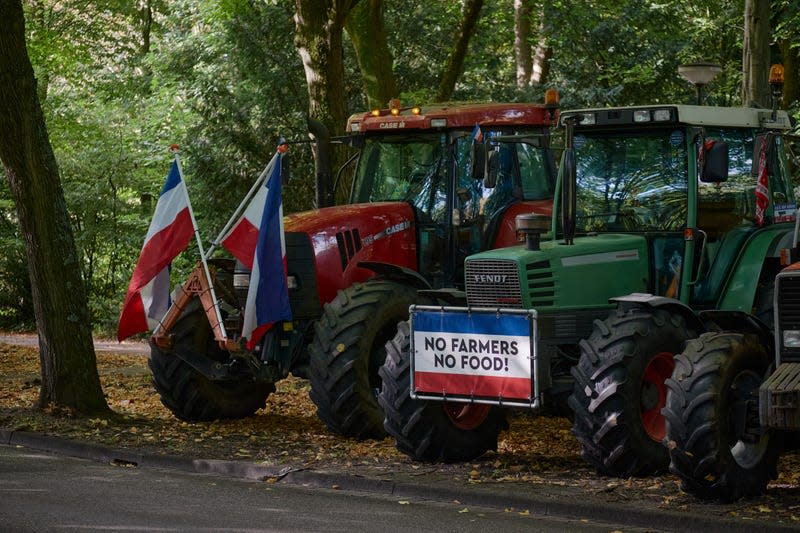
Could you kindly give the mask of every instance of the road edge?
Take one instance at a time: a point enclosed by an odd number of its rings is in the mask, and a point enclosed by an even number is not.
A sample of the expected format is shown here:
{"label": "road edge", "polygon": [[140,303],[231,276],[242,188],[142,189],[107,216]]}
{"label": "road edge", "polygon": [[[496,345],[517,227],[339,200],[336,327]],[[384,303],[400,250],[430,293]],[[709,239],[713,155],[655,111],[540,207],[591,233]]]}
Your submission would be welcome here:
{"label": "road edge", "polygon": [[184,472],[279,483],[330,490],[342,490],[374,494],[402,499],[419,499],[450,503],[456,502],[466,507],[475,506],[508,509],[533,515],[566,517],[592,522],[619,523],[621,514],[627,526],[677,531],[719,530],[722,526],[729,533],[759,531],[797,531],[796,527],[757,520],[713,517],[695,512],[648,509],[630,503],[616,502],[612,505],[589,498],[584,494],[561,487],[546,488],[539,494],[521,494],[512,488],[486,483],[464,486],[440,481],[426,484],[405,480],[372,478],[345,472],[270,467],[242,460],[210,460],[146,453],[37,433],[0,428],[0,445],[26,448],[43,452],[122,466],[172,470]]}

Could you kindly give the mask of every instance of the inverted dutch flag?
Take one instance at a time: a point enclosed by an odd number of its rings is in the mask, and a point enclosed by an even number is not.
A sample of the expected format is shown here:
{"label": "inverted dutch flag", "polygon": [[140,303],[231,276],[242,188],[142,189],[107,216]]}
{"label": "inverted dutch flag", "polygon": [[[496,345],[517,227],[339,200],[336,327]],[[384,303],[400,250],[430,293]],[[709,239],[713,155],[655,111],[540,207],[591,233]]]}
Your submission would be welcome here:
{"label": "inverted dutch flag", "polygon": [[755,200],[756,204],[755,217],[756,224],[763,227],[766,209],[769,205],[769,179],[768,156],[767,148],[770,138],[768,133],[764,138],[760,147],[758,166],[758,170],[757,181],[755,189]]}
{"label": "inverted dutch flag", "polygon": [[169,289],[169,268],[171,261],[187,247],[195,229],[187,192],[177,159],[173,163],[162,190],[136,266],[135,266],[120,316],[118,328],[118,340],[123,340],[135,334],[154,329],[167,311],[170,304]]}
{"label": "inverted dutch flag", "polygon": [[[281,165],[276,157],[276,162],[265,185],[264,201],[261,205],[261,212],[257,243],[251,259],[251,274],[244,316],[242,336],[247,339],[247,349],[252,350],[274,323],[282,320],[291,321],[292,315],[288,295],[286,272],[286,251],[284,235],[281,184]],[[255,200],[251,206],[256,204]]]}
{"label": "inverted dutch flag", "polygon": [[483,133],[478,123],[476,123],[472,131],[471,135],[474,141],[479,142],[483,142]]}
{"label": "inverted dutch flag", "polygon": [[[268,190],[267,186],[260,186],[245,210],[233,226],[220,240],[220,244],[249,269],[253,269],[253,260],[258,240],[261,223]],[[276,154],[265,169],[266,174],[270,176],[279,158]]]}

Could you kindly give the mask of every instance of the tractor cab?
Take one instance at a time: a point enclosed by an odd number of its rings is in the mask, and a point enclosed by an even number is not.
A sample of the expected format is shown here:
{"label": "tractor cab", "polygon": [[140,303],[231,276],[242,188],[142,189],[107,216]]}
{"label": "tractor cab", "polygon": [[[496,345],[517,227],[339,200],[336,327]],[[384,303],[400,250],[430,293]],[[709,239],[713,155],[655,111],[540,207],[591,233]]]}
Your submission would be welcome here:
{"label": "tractor cab", "polygon": [[[789,127],[788,115],[767,110],[689,106],[667,106],[613,110],[578,111],[581,118],[575,127],[576,194],[575,235],[588,238],[617,233],[638,234],[646,241],[645,250],[649,265],[648,282],[641,292],[676,298],[699,309],[724,306],[749,312],[756,293],[756,286],[731,285],[740,262],[750,260],[740,256],[746,242],[753,237],[764,240],[760,248],[774,248],[787,229],[769,230],[776,224],[793,220],[796,207],[781,132]],[[780,267],[776,255],[761,251],[752,268],[765,269],[764,278],[772,278]]]}
{"label": "tractor cab", "polygon": [[[517,105],[517,118],[510,122],[509,104],[448,104],[386,113],[375,111],[366,116],[358,115],[350,118],[348,129],[354,137],[349,142],[357,147],[349,204],[358,212],[357,206],[402,202],[412,211],[416,246],[417,272],[435,288],[448,287],[463,288],[463,263],[466,256],[488,249],[516,244],[515,215],[535,208],[549,213],[556,180],[555,163],[549,143],[547,111],[541,106]],[[533,111],[542,116],[533,120]]]}

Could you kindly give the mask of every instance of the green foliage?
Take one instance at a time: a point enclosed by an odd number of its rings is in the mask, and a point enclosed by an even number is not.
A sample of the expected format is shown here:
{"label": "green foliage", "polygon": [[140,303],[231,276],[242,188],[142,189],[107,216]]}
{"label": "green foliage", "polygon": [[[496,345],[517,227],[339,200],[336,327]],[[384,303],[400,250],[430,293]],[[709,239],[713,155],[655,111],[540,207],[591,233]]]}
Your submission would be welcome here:
{"label": "green foliage", "polygon": [[[694,90],[676,75],[678,64],[705,59],[724,64],[728,61],[741,60],[741,51],[725,51],[721,49],[729,35],[722,29],[731,15],[724,3],[715,3],[715,10],[707,10],[703,2],[678,2],[661,3],[637,2],[632,0],[611,2],[606,1],[586,3],[569,0],[555,1],[548,22],[553,32],[550,38],[554,50],[551,68],[554,83],[559,86],[565,107],[601,105],[629,105],[670,101],[690,101]],[[735,35],[730,42],[737,43]]]}
{"label": "green foliage", "polygon": [[[204,0],[156,0],[134,3],[121,0],[25,0],[28,48],[39,82],[39,89],[68,204],[96,328],[109,332],[115,329],[119,309],[171,159],[169,144],[179,143],[187,183],[202,236],[207,244],[217,233],[274,152],[278,137],[306,140],[307,89],[302,65],[294,44],[294,0]],[[721,64],[724,72],[706,88],[707,104],[739,105],[741,75],[743,0],[682,0],[663,2],[551,0],[533,3],[532,40],[538,43],[539,13],[544,12],[543,29],[546,44],[551,48],[550,77],[542,87],[517,88],[515,79],[513,13],[510,0],[486,0],[453,99],[539,101],[546,87],[558,87],[564,107],[694,101],[694,90],[676,73],[678,64],[707,59]],[[405,102],[423,104],[432,100],[460,22],[462,3],[443,0],[384,1],[385,21],[399,94]],[[5,179],[0,189],[0,328],[32,323],[33,316],[24,251]],[[295,144],[290,151],[293,175],[284,192],[285,213],[313,208],[313,162],[308,144]],[[800,10],[794,1],[773,1],[774,38],[792,42],[797,51]],[[359,72],[350,44],[345,34],[345,98],[349,113],[366,108]],[[192,268],[198,255],[194,245],[175,262],[173,273],[176,283]]]}
{"label": "green foliage", "polygon": [[[306,92],[302,66],[291,40],[293,31],[292,6],[289,2],[257,3],[230,1],[219,4],[208,2],[195,9],[195,2],[177,2],[171,29],[151,59],[155,74],[153,84],[168,86],[184,98],[193,119],[183,132],[187,179],[196,209],[209,238],[213,238],[229,216],[273,154],[279,137],[296,140],[305,134]],[[294,178],[285,195],[286,212],[309,208],[313,199],[311,158],[309,152],[297,147],[292,154],[295,167]]]}
{"label": "green foliage", "polygon": [[26,330],[35,326],[35,320],[23,240],[20,238],[15,206],[10,199],[10,193],[7,180],[4,172],[0,170],[0,232],[0,248],[3,252],[0,256],[0,329],[8,330],[15,329]]}

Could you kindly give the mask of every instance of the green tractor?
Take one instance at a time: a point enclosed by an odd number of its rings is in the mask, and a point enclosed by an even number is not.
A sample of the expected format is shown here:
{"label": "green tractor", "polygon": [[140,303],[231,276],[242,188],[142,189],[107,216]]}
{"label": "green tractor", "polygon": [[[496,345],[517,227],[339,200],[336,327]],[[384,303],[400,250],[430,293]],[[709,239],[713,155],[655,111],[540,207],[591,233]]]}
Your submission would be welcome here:
{"label": "green tractor", "polygon": [[782,253],[783,262],[793,262],[778,274],[774,283],[774,329],[749,314],[714,311],[706,313],[721,326],[719,330],[706,332],[689,342],[682,353],[675,356],[675,367],[667,385],[666,405],[663,410],[666,420],[666,442],[670,457],[670,470],[681,479],[683,490],[702,499],[728,501],[764,493],[770,480],[777,477],[777,460],[784,449],[796,449],[800,443],[800,300],[799,226],[795,226],[795,234],[791,246]]}
{"label": "green tractor", "polygon": [[782,262],[790,263],[774,280],[774,316],[773,329],[751,314],[714,311],[707,313],[722,327],[717,331],[709,331],[690,341],[682,352],[675,357],[675,367],[667,385],[666,405],[663,410],[666,421],[666,442],[670,457],[670,470],[680,478],[683,490],[705,500],[731,501],[764,493],[770,480],[777,478],[777,462],[782,451],[800,447],[800,295],[800,234],[800,226],[796,225],[791,247],[782,252]]}
{"label": "green tractor", "polygon": [[[412,307],[409,321],[400,325],[394,339],[387,344],[387,359],[380,371],[383,382],[379,400],[386,414],[385,428],[396,440],[398,449],[419,461],[467,461],[496,446],[507,408],[569,413],[584,458],[602,474],[618,476],[644,475],[666,469],[669,461],[665,440],[664,407],[675,354],[683,352],[688,340],[722,328],[727,316],[748,313],[770,323],[775,274],[781,269],[780,252],[791,240],[796,207],[785,154],[784,133],[792,127],[786,112],[767,109],[663,105],[564,111],[565,145],[552,220],[536,213],[517,216],[518,230],[526,235],[526,245],[482,252],[465,259],[465,293],[421,292],[429,305]],[[707,310],[726,311],[707,316]]]}

